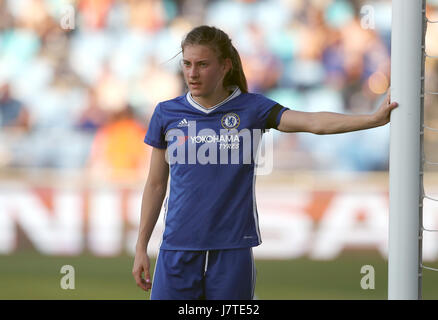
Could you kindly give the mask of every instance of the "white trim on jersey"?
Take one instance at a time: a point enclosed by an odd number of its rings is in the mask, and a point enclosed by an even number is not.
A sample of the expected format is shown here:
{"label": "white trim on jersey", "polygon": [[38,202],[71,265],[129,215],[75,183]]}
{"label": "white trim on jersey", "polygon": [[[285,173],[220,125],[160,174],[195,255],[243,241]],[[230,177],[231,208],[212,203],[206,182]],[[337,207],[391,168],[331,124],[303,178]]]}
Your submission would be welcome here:
{"label": "white trim on jersey", "polygon": [[162,231],[160,243],[158,248],[158,252],[154,269],[152,276],[152,284],[150,294],[151,297],[152,295],[153,286],[154,282],[153,279],[154,279],[157,266],[158,259],[161,251],[160,249],[164,238],[164,234],[166,222],[167,213],[168,209],[168,204],[170,193],[169,193],[164,200],[164,218],[163,216],[164,224],[163,231]]}
{"label": "white trim on jersey", "polygon": [[251,254],[252,266],[252,277],[251,300],[254,300],[255,293],[256,281],[256,275],[257,271],[256,270],[254,257],[253,253],[253,249],[251,246],[250,250]]}
{"label": "white trim on jersey", "polygon": [[258,242],[261,243],[261,235],[260,231],[258,214],[256,198],[256,179],[258,163],[258,160],[263,138],[263,131],[258,144],[256,155],[254,161],[253,175],[252,188],[253,208],[253,213],[255,224],[256,231],[258,239]]}
{"label": "white trim on jersey", "polygon": [[259,244],[261,241],[261,236],[259,227],[259,223],[257,207],[256,200],[256,187],[255,189],[256,183],[256,166],[254,166],[253,178],[252,187],[253,208],[253,213],[255,224],[256,231]]}
{"label": "white trim on jersey", "polygon": [[163,225],[164,223],[163,230],[161,236],[161,238],[159,246],[159,250],[160,250],[162,243],[164,239],[164,234],[165,230],[166,222],[168,207],[168,203],[170,195],[170,190],[166,197],[164,201],[164,209]]}
{"label": "white trim on jersey", "polygon": [[195,108],[207,114],[208,114],[227,102],[235,98],[241,94],[240,88],[236,86],[234,89],[233,93],[224,100],[210,108],[207,108],[203,106],[194,100],[190,92],[190,90],[186,95],[187,101]]}
{"label": "white trim on jersey", "polygon": [[209,252],[207,249],[206,254],[205,262],[204,271],[204,276],[206,273],[208,268]]}
{"label": "white trim on jersey", "polygon": [[154,282],[156,271],[157,266],[159,257],[160,255],[160,249],[157,255],[156,262],[154,268],[154,270],[152,276],[152,281],[151,285],[150,296],[152,296],[153,286],[154,288]]}

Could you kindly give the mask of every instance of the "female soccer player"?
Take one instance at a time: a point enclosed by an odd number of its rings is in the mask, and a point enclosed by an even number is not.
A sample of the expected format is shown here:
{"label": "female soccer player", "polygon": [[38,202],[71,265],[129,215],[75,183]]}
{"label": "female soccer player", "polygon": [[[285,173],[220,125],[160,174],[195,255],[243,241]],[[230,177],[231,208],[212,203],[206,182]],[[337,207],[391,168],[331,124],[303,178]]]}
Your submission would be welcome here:
{"label": "female soccer player", "polygon": [[[142,199],[140,225],[132,274],[138,286],[147,291],[151,288],[151,299],[242,299],[249,300],[253,298],[256,274],[252,249],[261,243],[255,199],[255,157],[251,156],[257,148],[263,131],[272,128],[285,132],[308,132],[316,134],[335,134],[377,127],[389,122],[391,110],[397,106],[396,102],[390,102],[389,92],[386,100],[373,115],[349,115],[327,112],[300,112],[291,110],[259,94],[248,93],[246,80],[238,53],[225,33],[215,27],[201,26],[192,30],[182,42],[183,63],[182,67],[185,80],[189,90],[185,95],[158,104],[155,109],[144,141],[153,147],[150,168]],[[165,208],[165,227],[154,273],[152,285],[147,246],[161,209],[167,188],[169,168],[171,177],[169,195],[164,202]]]}

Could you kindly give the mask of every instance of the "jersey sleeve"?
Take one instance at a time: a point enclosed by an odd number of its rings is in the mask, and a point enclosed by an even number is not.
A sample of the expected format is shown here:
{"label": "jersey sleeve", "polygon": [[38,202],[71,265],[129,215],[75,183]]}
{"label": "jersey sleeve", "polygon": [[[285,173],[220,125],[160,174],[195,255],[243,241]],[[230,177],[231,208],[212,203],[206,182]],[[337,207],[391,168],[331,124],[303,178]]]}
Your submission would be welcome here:
{"label": "jersey sleeve", "polygon": [[260,96],[262,102],[259,106],[258,115],[261,125],[263,129],[271,129],[269,128],[277,129],[280,122],[281,116],[285,110],[289,109],[285,107],[270,99],[263,96]]}
{"label": "jersey sleeve", "polygon": [[281,115],[282,115],[284,111],[288,110],[289,109],[277,103],[271,109],[268,115],[266,122],[266,127],[264,128],[268,129],[272,128],[277,129],[277,128],[280,123]]}
{"label": "jersey sleeve", "polygon": [[161,111],[160,104],[158,104],[155,109],[151,118],[147,132],[144,141],[148,145],[162,149],[167,148],[167,144],[165,140],[164,134],[164,130],[160,113]]}

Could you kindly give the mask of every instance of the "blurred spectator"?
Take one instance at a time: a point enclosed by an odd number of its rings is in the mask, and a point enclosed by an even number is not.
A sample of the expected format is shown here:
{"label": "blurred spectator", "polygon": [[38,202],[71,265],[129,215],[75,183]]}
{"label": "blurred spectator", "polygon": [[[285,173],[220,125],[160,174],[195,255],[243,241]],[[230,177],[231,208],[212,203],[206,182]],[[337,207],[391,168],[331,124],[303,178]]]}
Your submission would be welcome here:
{"label": "blurred spectator", "polygon": [[108,14],[112,4],[113,4],[113,0],[79,0],[78,8],[83,17],[83,22],[85,27],[92,29],[101,29],[105,27]]}
{"label": "blurred spectator", "polygon": [[9,84],[5,83],[0,88],[0,127],[4,129],[15,130],[28,131],[30,128],[29,113],[27,109],[20,101],[11,97],[10,88]]}
{"label": "blurred spectator", "polygon": [[266,36],[260,26],[254,24],[250,24],[246,32],[247,46],[246,50],[243,50],[241,54],[242,63],[248,83],[248,88],[250,92],[265,92],[270,89],[276,87],[277,84],[281,76],[281,72],[282,66],[280,60],[269,51],[265,43]]}
{"label": "blurred spectator", "polygon": [[22,102],[12,97],[10,91],[10,87],[8,83],[0,85],[0,168],[6,166],[13,166],[18,162],[16,150],[20,151],[20,147],[31,127],[29,112]]}
{"label": "blurred spectator", "polygon": [[113,111],[107,124],[98,129],[93,142],[88,163],[89,170],[92,176],[100,179],[121,182],[135,181],[139,177],[143,177],[148,174],[150,152],[151,148],[144,144],[143,140],[146,133],[146,128],[140,124],[134,115],[133,110],[130,106],[124,106],[122,110]]}
{"label": "blurred spectator", "polygon": [[[49,15],[48,8],[44,0],[27,0],[25,1],[15,1],[14,8],[13,12],[14,12],[16,18],[15,25],[16,28],[27,30],[31,30],[37,34],[41,38],[46,36],[51,30],[54,24],[52,17]],[[9,1],[9,4],[12,5],[12,1]]]}
{"label": "blurred spectator", "polygon": [[80,115],[76,125],[80,130],[89,131],[94,133],[102,126],[104,125],[106,121],[108,116],[107,112],[101,108],[99,104],[98,105],[96,90],[90,89],[88,93],[86,105]]}
{"label": "blurred spectator", "polygon": [[138,29],[145,32],[156,32],[162,29],[166,22],[166,14],[165,9],[163,5],[163,1],[157,0],[128,0],[129,8],[129,27],[133,29]]}
{"label": "blurred spectator", "polygon": [[95,85],[96,94],[97,102],[103,109],[108,111],[119,110],[125,105],[128,97],[127,92],[127,87],[126,83],[118,78],[113,72],[108,62],[104,66],[100,76],[97,81]]}
{"label": "blurred spectator", "polygon": [[131,95],[135,95],[136,97],[141,103],[146,114],[151,114],[156,105],[161,101],[172,99],[182,94],[183,88],[181,78],[176,74],[169,72],[155,61],[155,59],[150,59],[147,64],[143,65],[142,69],[139,70],[139,75],[134,79],[136,80],[135,85],[131,86]]}
{"label": "blurred spectator", "polygon": [[[147,164],[142,158],[148,147],[143,142],[145,127],[156,103],[183,94],[187,90],[180,76],[180,41],[191,28],[200,24],[215,25],[228,33],[240,54],[250,91],[262,93],[290,108],[303,111],[327,111],[349,113],[369,113],[374,111],[378,101],[389,86],[390,64],[391,1],[335,0],[201,0],[83,0],[69,1],[47,0],[0,0],[0,83],[9,83],[17,95],[2,94],[0,114],[0,165],[25,167],[82,168],[88,158],[92,168],[105,168],[114,177],[127,177],[122,166],[134,171]],[[284,169],[337,170],[384,170],[388,164],[385,153],[388,136],[385,128],[328,137],[305,134],[275,134],[274,151],[281,159],[275,159],[275,167]],[[436,59],[426,58],[425,73],[426,91],[438,92],[438,64]],[[75,30],[64,30],[59,26],[64,4],[73,5],[76,10]],[[437,55],[438,47],[433,40],[438,33],[438,24],[428,24],[425,47],[429,55]],[[438,121],[438,110],[427,107],[436,103],[438,95],[425,95],[425,120],[432,125]],[[366,4],[374,9],[375,29],[363,28],[361,9]],[[426,15],[432,20],[438,20],[438,1],[427,4]],[[20,128],[26,139],[11,136],[7,127]],[[425,135],[425,143],[436,141],[435,135]],[[373,142],[379,133],[383,137],[378,144]],[[136,121],[135,114],[143,118]]]}
{"label": "blurred spectator", "polygon": [[12,27],[13,23],[13,18],[11,14],[7,9],[7,2],[5,1],[0,1],[0,31],[6,30]]}

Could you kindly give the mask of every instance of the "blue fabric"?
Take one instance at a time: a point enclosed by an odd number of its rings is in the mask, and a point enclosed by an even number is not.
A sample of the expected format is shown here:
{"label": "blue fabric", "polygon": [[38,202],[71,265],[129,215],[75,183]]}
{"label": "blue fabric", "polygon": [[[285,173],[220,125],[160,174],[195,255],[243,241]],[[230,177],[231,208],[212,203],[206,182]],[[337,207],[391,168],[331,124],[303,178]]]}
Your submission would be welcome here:
{"label": "blue fabric", "polygon": [[205,251],[188,251],[160,250],[156,264],[155,271],[153,275],[153,283],[151,293],[151,300],[252,300],[254,293],[256,275],[256,271],[251,247],[242,249],[219,250]]}
{"label": "blue fabric", "polygon": [[[215,106],[208,110],[199,105],[186,95],[158,104],[154,112],[144,141],[153,147],[166,148],[170,165],[170,189],[169,196],[166,200],[165,228],[161,248],[171,250],[204,250],[242,248],[256,246],[261,242],[255,198],[255,167],[254,156],[261,140],[269,113],[276,102],[258,94],[241,93],[237,88],[234,92],[224,103]],[[277,116],[277,126],[281,115]],[[287,109],[283,107],[282,112]]]}
{"label": "blue fabric", "polygon": [[20,115],[20,114],[24,108],[22,103],[18,101],[13,99],[10,99],[2,103],[0,100],[0,127],[5,126],[14,126]]}

